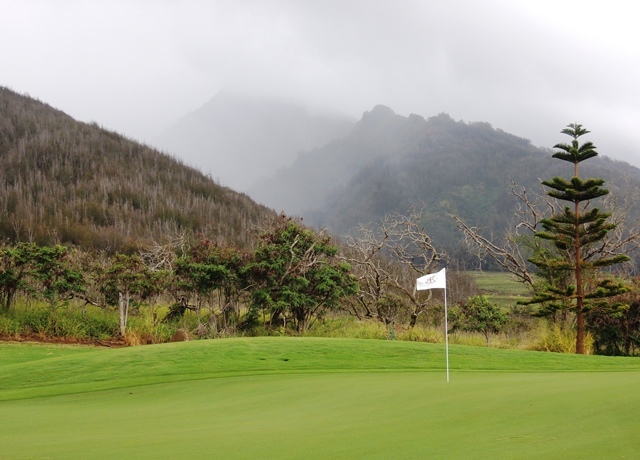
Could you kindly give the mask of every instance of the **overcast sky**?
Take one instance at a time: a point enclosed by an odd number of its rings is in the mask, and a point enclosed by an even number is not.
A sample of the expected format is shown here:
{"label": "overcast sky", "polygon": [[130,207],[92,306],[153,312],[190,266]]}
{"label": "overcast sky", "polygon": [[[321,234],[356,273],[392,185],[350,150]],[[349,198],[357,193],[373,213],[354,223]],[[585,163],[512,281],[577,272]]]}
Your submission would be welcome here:
{"label": "overcast sky", "polygon": [[482,121],[548,148],[568,138],[558,132],[568,123],[579,122],[592,132],[590,136],[601,154],[640,165],[640,26],[640,3],[630,0],[293,0],[0,0],[0,85],[34,96],[82,121],[92,121],[147,143],[185,114],[201,106],[222,89],[246,90],[261,95],[284,97],[320,108],[342,112],[357,118],[377,104],[385,104],[401,115],[417,114],[428,117],[445,111],[456,120]]}

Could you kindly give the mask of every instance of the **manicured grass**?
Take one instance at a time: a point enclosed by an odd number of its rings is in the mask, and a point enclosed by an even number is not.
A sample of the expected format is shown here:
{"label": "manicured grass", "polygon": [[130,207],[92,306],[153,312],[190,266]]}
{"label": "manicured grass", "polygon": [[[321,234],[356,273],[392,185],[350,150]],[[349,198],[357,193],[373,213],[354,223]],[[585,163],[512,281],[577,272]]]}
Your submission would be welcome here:
{"label": "manicured grass", "polygon": [[365,340],[293,338],[256,338],[192,342],[120,349],[74,350],[60,356],[46,355],[38,359],[4,359],[21,346],[0,344],[0,459],[35,458],[632,458],[640,449],[636,408],[640,406],[640,359],[566,355],[458,346],[451,346],[451,381],[447,384],[444,372],[444,346],[436,344]]}
{"label": "manicured grass", "polygon": [[86,346],[74,345],[45,344],[34,342],[12,342],[0,343],[0,369],[5,365],[34,361],[72,355],[76,355],[80,353],[95,351],[96,348]]}
{"label": "manicured grass", "polygon": [[[3,365],[4,345],[0,345],[0,400],[17,399],[65,394],[170,382],[245,375],[295,373],[421,371],[443,372],[445,365],[445,345],[410,342],[345,339],[259,337],[174,343],[118,349],[96,349],[48,359],[39,364],[27,362]],[[483,347],[452,346],[450,350],[450,365],[452,370],[471,371],[529,372],[552,371],[640,371],[640,360],[617,357],[567,355],[513,350],[489,350]]]}
{"label": "manicured grass", "polygon": [[528,292],[527,288],[521,283],[517,282],[511,274],[503,272],[466,272],[471,275],[482,290],[487,292],[508,295],[526,295]]}

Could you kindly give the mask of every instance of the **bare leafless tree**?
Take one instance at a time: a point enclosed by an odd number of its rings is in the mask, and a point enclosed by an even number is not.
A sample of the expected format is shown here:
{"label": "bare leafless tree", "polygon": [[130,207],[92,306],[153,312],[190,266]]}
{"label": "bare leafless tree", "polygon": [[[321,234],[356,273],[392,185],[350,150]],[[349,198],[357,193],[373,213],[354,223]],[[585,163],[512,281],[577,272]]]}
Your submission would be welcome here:
{"label": "bare leafless tree", "polygon": [[352,266],[360,284],[360,289],[354,309],[359,315],[376,318],[386,324],[393,324],[406,316],[410,327],[414,326],[419,316],[423,315],[433,303],[433,292],[418,294],[415,289],[415,279],[423,275],[434,271],[440,262],[446,260],[446,254],[437,248],[423,226],[425,211],[412,208],[406,214],[396,213],[386,215],[378,224],[361,225],[354,234],[348,236],[346,242],[348,249],[344,257]]}
{"label": "bare leafless tree", "polygon": [[535,250],[530,246],[537,244],[532,238],[533,233],[547,213],[551,213],[558,208],[557,202],[542,193],[531,192],[511,181],[511,191],[516,199],[516,208],[513,222],[508,232],[504,236],[484,235],[481,228],[469,226],[457,216],[452,216],[464,236],[469,252],[475,253],[479,260],[491,259],[502,269],[512,274],[518,280],[532,287],[535,281],[532,273],[527,263],[527,255],[525,251]]}
{"label": "bare leafless tree", "polygon": [[138,251],[140,256],[148,268],[153,271],[162,270],[174,270],[174,263],[176,258],[185,256],[190,246],[190,242],[186,232],[182,231],[174,237],[169,239],[165,244],[154,241],[153,244]]}
{"label": "bare leafless tree", "polygon": [[[540,230],[540,221],[550,215],[558,214],[562,208],[558,201],[550,197],[542,190],[538,192],[528,190],[512,181],[511,191],[516,200],[516,209],[510,230],[502,237],[483,234],[482,229],[468,225],[457,216],[453,216],[459,229],[463,232],[469,251],[475,253],[480,260],[491,259],[502,269],[512,274],[516,279],[533,288],[535,281],[534,275],[527,262],[528,256],[537,251],[544,243],[533,238],[534,232]],[[618,195],[608,194],[604,199],[604,206],[611,214],[611,220],[616,226],[599,245],[592,247],[582,255],[584,260],[594,259],[598,256],[607,256],[619,253],[631,254],[637,252],[640,245],[640,218],[632,216],[640,216],[640,189],[626,182],[621,189],[627,192]],[[585,207],[591,204],[586,202]]]}
{"label": "bare leafless tree", "polygon": [[359,293],[354,297],[355,302],[350,305],[352,313],[360,319],[365,318],[375,318],[386,324],[393,324],[397,322],[403,310],[402,302],[393,293],[392,287],[398,283],[398,271],[385,251],[388,236],[380,233],[369,225],[361,225],[358,230],[358,236],[350,235],[346,239],[347,248],[344,252],[343,256],[351,265],[359,281]]}
{"label": "bare leafless tree", "polygon": [[[607,234],[607,238],[603,241],[601,246],[592,249],[584,254],[585,259],[592,258],[598,253],[607,256],[611,256],[617,253],[623,253],[631,256],[638,253],[640,246],[640,186],[633,184],[629,181],[626,181],[620,189],[625,191],[620,194],[610,194],[605,197],[604,202],[604,208],[609,210],[611,214],[610,222],[614,224],[615,228]],[[637,262],[635,267],[631,264],[625,265],[630,269],[636,271],[639,269]]]}

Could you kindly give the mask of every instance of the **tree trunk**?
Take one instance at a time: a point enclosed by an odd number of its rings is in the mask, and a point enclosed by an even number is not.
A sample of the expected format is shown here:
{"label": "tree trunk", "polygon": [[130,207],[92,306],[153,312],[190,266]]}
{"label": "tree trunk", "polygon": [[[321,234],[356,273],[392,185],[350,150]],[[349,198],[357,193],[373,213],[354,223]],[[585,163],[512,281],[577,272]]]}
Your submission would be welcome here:
{"label": "tree trunk", "polygon": [[419,314],[415,312],[414,311],[411,315],[409,324],[409,328],[412,329],[414,328],[417,322],[417,317],[418,319]]}
{"label": "tree trunk", "polygon": [[577,322],[576,345],[576,354],[585,354],[584,333],[584,312],[581,305],[577,305]]}
{"label": "tree trunk", "polygon": [[128,292],[124,294],[119,291],[119,312],[120,328],[120,332],[121,336],[125,336],[127,322],[128,318],[128,313],[130,301],[130,296]]}
{"label": "tree trunk", "polygon": [[14,290],[8,288],[5,299],[4,309],[7,313],[10,310],[14,300],[15,292]]}
{"label": "tree trunk", "polygon": [[577,296],[576,309],[577,328],[576,339],[576,354],[585,354],[584,337],[584,318],[583,301],[584,297],[582,281],[582,271],[580,239],[580,214],[579,205],[576,201],[575,206],[575,217],[576,221],[575,230],[575,247],[576,281]]}
{"label": "tree trunk", "polygon": [[282,309],[274,309],[272,312],[269,322],[270,326],[276,325],[280,323],[280,318],[282,311]]}

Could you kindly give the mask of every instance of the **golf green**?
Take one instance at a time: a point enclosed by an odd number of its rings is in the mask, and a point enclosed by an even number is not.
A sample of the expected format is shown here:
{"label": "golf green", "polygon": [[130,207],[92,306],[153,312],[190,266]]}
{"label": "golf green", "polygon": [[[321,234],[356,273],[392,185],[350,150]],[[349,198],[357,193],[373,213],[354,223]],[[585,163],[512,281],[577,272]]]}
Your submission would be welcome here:
{"label": "golf green", "polygon": [[[515,352],[469,347],[452,347],[452,363],[457,363],[447,384],[441,362],[426,362],[442,357],[440,345],[372,341],[305,339],[237,339],[118,350],[100,350],[1,364],[4,348],[0,347],[0,372],[23,372],[25,394],[3,385],[21,385],[19,375],[0,380],[0,459],[45,458],[502,458],[633,458],[640,450],[637,415],[640,404],[640,362],[631,358],[579,357],[539,353]],[[104,383],[105,374],[96,373],[100,383],[95,388],[85,371],[114,358],[112,388]],[[189,363],[202,369],[202,375],[184,374],[182,381],[169,371],[172,361],[186,369]],[[276,350],[280,352],[267,369],[259,366]],[[148,357],[147,373],[131,371],[144,369],[133,364]],[[169,366],[159,366],[154,356],[161,354]],[[502,360],[505,370],[483,368],[496,366]],[[132,384],[125,387],[127,368]],[[41,368],[51,368],[49,380]],[[522,356],[516,367],[513,354]],[[344,368],[352,360],[353,371]],[[43,381],[32,382],[34,375]]]}

